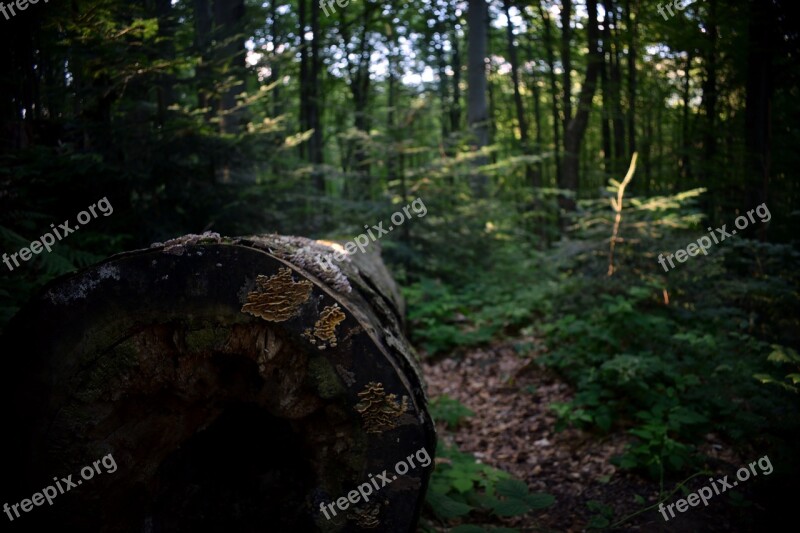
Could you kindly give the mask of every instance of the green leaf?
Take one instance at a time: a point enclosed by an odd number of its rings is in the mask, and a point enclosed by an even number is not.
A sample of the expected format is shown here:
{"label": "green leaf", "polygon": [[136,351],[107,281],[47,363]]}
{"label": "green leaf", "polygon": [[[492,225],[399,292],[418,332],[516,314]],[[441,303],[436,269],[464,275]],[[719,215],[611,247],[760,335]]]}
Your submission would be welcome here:
{"label": "green leaf", "polygon": [[443,494],[429,491],[426,496],[426,500],[433,510],[436,515],[445,520],[466,515],[474,508],[466,504],[455,500]]}
{"label": "green leaf", "polygon": [[462,493],[466,493],[474,488],[474,478],[468,475],[455,475],[452,481],[452,485],[458,492]]}
{"label": "green leaf", "polygon": [[529,505],[523,500],[512,498],[499,501],[493,507],[493,511],[499,516],[507,517],[523,515],[530,510]]}
{"label": "green leaf", "polygon": [[543,509],[552,506],[556,501],[554,496],[550,494],[546,493],[534,493],[528,495],[524,498],[526,502],[530,507],[532,509]]}
{"label": "green leaf", "polygon": [[587,525],[589,529],[602,529],[607,527],[610,525],[610,521],[606,518],[602,516],[598,515],[592,517]]}
{"label": "green leaf", "polygon": [[496,486],[497,493],[500,495],[512,498],[523,499],[528,495],[529,491],[528,486],[520,480],[511,478],[499,481]]}

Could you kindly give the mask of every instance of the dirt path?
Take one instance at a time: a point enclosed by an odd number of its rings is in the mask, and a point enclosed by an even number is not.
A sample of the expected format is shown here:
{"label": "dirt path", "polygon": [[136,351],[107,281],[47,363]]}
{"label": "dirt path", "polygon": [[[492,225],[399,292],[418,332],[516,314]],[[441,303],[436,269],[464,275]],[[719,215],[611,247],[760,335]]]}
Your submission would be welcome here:
{"label": "dirt path", "polygon": [[[471,351],[458,360],[450,358],[423,365],[430,398],[445,394],[458,400],[476,413],[454,431],[439,428],[439,437],[449,443],[455,442],[460,450],[470,453],[483,462],[506,471],[527,483],[533,492],[545,492],[556,496],[556,504],[547,510],[512,519],[495,519],[494,525],[518,528],[522,532],[542,531],[576,532],[585,530],[595,512],[586,506],[591,500],[598,501],[614,510],[614,520],[634,513],[658,500],[658,485],[618,469],[609,462],[612,457],[621,453],[630,437],[621,431],[602,436],[574,429],[555,432],[556,417],[548,405],[554,402],[565,402],[572,398],[571,388],[555,376],[515,352],[513,344],[508,343]],[[735,531],[724,511],[725,505],[693,510],[666,523],[656,509],[647,511],[621,525],[617,531]],[[720,446],[709,443],[709,451],[713,453]],[[521,339],[515,342],[535,343],[533,339]],[[730,457],[732,464],[737,464],[737,457]]]}

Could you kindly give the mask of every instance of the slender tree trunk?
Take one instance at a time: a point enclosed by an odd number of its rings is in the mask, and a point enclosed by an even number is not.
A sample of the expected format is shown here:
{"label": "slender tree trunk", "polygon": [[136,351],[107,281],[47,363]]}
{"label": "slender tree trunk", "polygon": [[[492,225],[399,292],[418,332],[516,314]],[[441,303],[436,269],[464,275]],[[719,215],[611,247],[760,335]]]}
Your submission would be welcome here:
{"label": "slender tree trunk", "polygon": [[703,138],[704,150],[703,158],[704,162],[702,172],[707,186],[714,177],[716,167],[715,163],[717,139],[716,125],[717,105],[718,96],[717,89],[717,44],[718,38],[717,15],[717,0],[709,0],[709,17],[706,35],[708,42],[706,52],[706,60],[704,64],[706,68],[706,74],[703,84],[703,105],[705,116],[704,134]]}
{"label": "slender tree trunk", "polygon": [[572,0],[563,0],[561,14],[562,31],[561,38],[561,60],[563,71],[562,76],[563,78],[562,83],[564,110],[563,121],[563,130],[566,136],[567,128],[572,117],[572,107],[571,98],[572,94],[571,73],[571,45],[572,33],[571,26]]}
{"label": "slender tree trunk", "polygon": [[[377,4],[365,3],[362,8],[360,26],[360,32],[357,50],[349,55],[354,55],[359,59],[355,62],[347,58],[348,85],[353,99],[354,115],[354,127],[365,135],[368,135],[370,122],[367,109],[369,104],[371,48],[369,44],[368,36],[372,15],[377,8]],[[350,141],[348,152],[352,153],[353,165],[358,175],[351,178],[347,185],[350,196],[354,199],[361,200],[368,199],[372,197],[369,162],[363,140]],[[349,25],[345,19],[345,10],[338,10],[340,21],[338,26],[345,48],[349,48],[352,36],[349,32]]]}
{"label": "slender tree trunk", "polygon": [[[467,17],[468,27],[468,121],[472,136],[472,151],[482,150],[489,142],[489,114],[486,97],[488,89],[486,69],[487,47],[487,30],[488,10],[485,0],[469,0]],[[481,198],[486,197],[488,181],[486,176],[477,170],[473,170],[471,180],[472,190],[476,197]],[[473,158],[473,166],[477,167],[486,164],[487,160],[485,156]]]}
{"label": "slender tree trunk", "polygon": [[604,169],[605,173],[609,176],[613,174],[615,169],[613,164],[614,158],[611,146],[611,130],[610,126],[611,116],[611,106],[610,99],[614,97],[610,92],[610,88],[608,76],[608,71],[609,63],[613,61],[610,38],[610,19],[608,11],[606,11],[604,21],[602,35],[602,60],[600,71],[602,99],[601,126],[601,133]]}
{"label": "slender tree trunk", "polygon": [[630,4],[630,0],[626,0],[625,8],[629,42],[627,59],[628,67],[627,71],[628,87],[628,124],[629,140],[628,153],[632,154],[637,151],[636,132],[635,128],[637,79],[636,61],[637,55],[636,40],[638,29],[638,14],[639,0],[636,0],[636,7],[637,13],[632,13]]}
{"label": "slender tree trunk", "polygon": [[684,187],[690,186],[692,175],[690,153],[691,149],[690,128],[690,72],[693,59],[692,51],[689,51],[687,57],[684,81],[683,86],[683,98],[682,131],[681,158],[680,166],[681,170],[678,190]]}
{"label": "slender tree trunk", "polygon": [[[563,171],[563,178],[560,188],[573,191],[577,197],[579,181],[579,155],[582,142],[588,123],[592,101],[596,88],[601,61],[598,46],[597,0],[587,0],[587,9],[588,19],[587,23],[588,49],[587,65],[585,79],[580,92],[577,111],[574,117],[570,120],[565,132],[565,155]],[[560,205],[567,210],[576,210],[576,199],[563,196],[560,199]]]}
{"label": "slender tree trunk", "polygon": [[[523,154],[527,156],[531,154],[528,126],[526,118],[522,96],[520,89],[519,68],[517,49],[514,39],[513,26],[512,26],[510,10],[511,5],[510,0],[504,0],[504,6],[507,22],[506,30],[507,34],[509,57],[511,69],[514,99],[518,125],[520,132],[520,146]],[[541,177],[530,163],[525,163],[525,169],[526,183],[536,188],[541,187]]]}
{"label": "slender tree trunk", "polygon": [[562,123],[562,119],[559,112],[557,79],[555,71],[554,48],[551,22],[548,12],[542,8],[541,2],[536,2],[540,17],[543,21],[544,27],[544,42],[546,53],[546,59],[548,66],[551,100],[552,105],[553,137],[556,183],[557,184],[561,182],[561,150],[560,127]]}
{"label": "slender tree trunk", "polygon": [[613,51],[611,55],[611,91],[613,95],[610,100],[612,109],[614,140],[614,158],[613,171],[615,175],[620,175],[627,168],[628,156],[625,152],[625,120],[622,108],[621,43],[619,18],[614,7],[612,0],[606,0],[609,17],[609,22],[613,24],[615,30],[611,33],[612,39]]}
{"label": "slender tree trunk", "polygon": [[[322,109],[320,105],[321,69],[320,48],[321,36],[319,25],[319,14],[320,10],[319,3],[311,1],[311,30],[313,37],[310,49],[309,82],[308,126],[315,131],[309,140],[310,162],[317,166],[322,165],[324,161],[322,119]],[[325,191],[325,181],[320,171],[315,178],[315,186],[322,195]]]}
{"label": "slender tree trunk", "polygon": [[[755,202],[766,202],[769,198],[771,151],[771,119],[774,88],[774,73],[773,59],[776,46],[774,31],[776,17],[772,3],[768,0],[752,0],[751,5],[749,29],[748,64],[746,86],[746,130],[745,135],[747,162],[748,183],[742,205],[750,210]],[[766,236],[765,225],[761,224],[760,237],[763,241]]]}
{"label": "slender tree trunk", "polygon": [[215,38],[226,43],[217,47],[215,55],[218,64],[225,65],[225,70],[228,75],[234,77],[236,81],[233,85],[225,88],[221,92],[218,113],[221,117],[220,124],[221,131],[225,133],[237,133],[241,131],[245,115],[242,110],[234,110],[237,106],[237,97],[244,92],[245,64],[245,42],[243,37],[237,35],[241,33],[245,11],[244,0],[215,0],[214,5],[214,12]]}
{"label": "slender tree trunk", "polygon": [[[158,32],[160,41],[159,50],[161,58],[170,61],[175,59],[175,33],[177,28],[172,13],[172,5],[170,0],[156,0],[155,4],[156,14],[159,23]],[[174,81],[172,76],[167,74],[160,74],[158,77],[157,88],[157,117],[158,125],[163,127],[166,121],[167,110],[173,102],[173,95],[172,86]]]}
{"label": "slender tree trunk", "polygon": [[[452,103],[450,111],[451,132],[457,132],[461,131],[461,89],[460,87],[462,63],[458,35],[454,28],[451,39],[452,55],[451,61],[453,70],[452,83]],[[456,16],[453,13],[453,18]]]}

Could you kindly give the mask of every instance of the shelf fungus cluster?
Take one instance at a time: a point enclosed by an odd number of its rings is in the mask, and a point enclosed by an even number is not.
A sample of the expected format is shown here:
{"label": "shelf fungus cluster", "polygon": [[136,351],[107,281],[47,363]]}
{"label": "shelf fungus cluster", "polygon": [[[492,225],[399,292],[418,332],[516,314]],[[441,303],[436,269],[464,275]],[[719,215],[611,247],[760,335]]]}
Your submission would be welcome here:
{"label": "shelf fungus cluster", "polygon": [[395,394],[386,394],[383,383],[371,382],[366,385],[364,391],[357,393],[361,400],[354,409],[362,415],[366,433],[381,433],[389,429],[393,429],[397,424],[397,418],[403,414],[408,408],[408,398],[403,396],[402,401],[398,402]]}

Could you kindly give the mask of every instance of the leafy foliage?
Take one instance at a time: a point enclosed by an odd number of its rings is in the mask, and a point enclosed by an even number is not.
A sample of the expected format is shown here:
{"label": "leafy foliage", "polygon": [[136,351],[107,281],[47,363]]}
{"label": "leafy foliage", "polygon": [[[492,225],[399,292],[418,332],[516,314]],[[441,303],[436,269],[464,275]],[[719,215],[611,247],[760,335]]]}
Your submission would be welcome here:
{"label": "leafy foliage", "polygon": [[[800,375],[796,350],[800,328],[800,277],[793,266],[800,256],[793,246],[755,242],[744,235],[729,239],[665,273],[657,261],[658,253],[669,253],[706,234],[698,205],[702,189],[671,196],[627,200],[621,234],[626,243],[617,247],[617,273],[607,277],[607,240],[612,222],[606,201],[581,201],[584,211],[575,221],[567,238],[549,252],[510,250],[491,238],[485,245],[497,259],[493,266],[478,272],[473,266],[463,268],[467,282],[457,286],[442,280],[423,279],[408,290],[412,318],[420,330],[416,335],[431,355],[456,346],[473,345],[516,332],[544,339],[548,350],[537,361],[563,375],[576,389],[571,402],[550,405],[558,417],[558,428],[573,426],[603,432],[622,427],[632,436],[629,448],[614,461],[623,468],[639,470],[657,479],[697,468],[703,460],[696,447],[710,432],[742,445],[788,443],[800,429],[796,391]],[[517,275],[511,276],[505,267],[513,263]]]}
{"label": "leafy foliage", "polygon": [[[548,494],[531,494],[526,484],[519,480],[511,478],[509,474],[478,462],[470,455],[459,451],[455,445],[450,446],[444,445],[440,441],[436,457],[440,459],[432,476],[426,499],[436,516],[444,520],[465,517],[472,512],[483,515],[492,514],[502,517],[516,516],[551,506],[555,501],[554,497]],[[462,525],[462,531],[478,531],[477,526]],[[497,529],[479,530],[484,531],[499,531]]]}
{"label": "leafy foliage", "polygon": [[451,398],[447,395],[442,395],[434,399],[429,406],[429,411],[435,420],[443,420],[450,429],[455,429],[463,419],[474,415],[475,413],[455,399]]}

